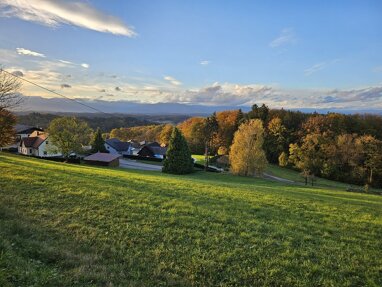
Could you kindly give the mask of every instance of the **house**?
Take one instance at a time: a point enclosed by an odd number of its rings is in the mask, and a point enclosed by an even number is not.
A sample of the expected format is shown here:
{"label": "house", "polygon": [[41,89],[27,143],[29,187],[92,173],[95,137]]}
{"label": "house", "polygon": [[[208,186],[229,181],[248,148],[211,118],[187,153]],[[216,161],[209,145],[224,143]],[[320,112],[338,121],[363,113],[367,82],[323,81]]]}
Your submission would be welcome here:
{"label": "house", "polygon": [[114,167],[118,167],[119,165],[119,160],[120,156],[119,154],[103,153],[98,152],[96,153],[91,155],[84,158],[84,162],[91,165],[108,166]]}
{"label": "house", "polygon": [[16,141],[18,144],[21,140],[22,139],[30,136],[33,132],[37,131],[41,132],[43,131],[41,128],[29,126],[27,125],[17,124],[15,125],[16,137]]}
{"label": "house", "polygon": [[30,136],[34,131],[40,131],[40,132],[44,131],[40,128],[25,125],[17,124],[14,127],[14,129],[16,133],[15,140],[13,144],[5,147],[4,148],[8,149],[8,150],[17,152],[18,150],[18,148],[22,139]]}
{"label": "house", "polygon": [[105,142],[105,147],[108,152],[112,154],[118,154],[122,155],[126,154],[127,155],[132,154],[131,148],[131,144],[128,142],[123,142],[116,138],[111,138],[113,139],[107,139]]}
{"label": "house", "polygon": [[165,155],[166,155],[167,149],[166,147],[161,147],[158,143],[158,146],[154,144],[154,145],[147,144],[141,148],[138,152],[137,154],[140,156],[145,157],[157,158],[164,159]]}
{"label": "house", "polygon": [[47,133],[40,131],[36,130],[27,137],[22,138],[18,147],[18,151],[20,154],[32,156],[44,157],[63,156],[59,153],[54,153],[50,151],[54,149],[54,146],[49,141]]}
{"label": "house", "polygon": [[139,151],[141,147],[141,144],[137,141],[133,140],[129,140],[128,143],[130,143],[130,154],[133,155],[137,155],[137,154]]}

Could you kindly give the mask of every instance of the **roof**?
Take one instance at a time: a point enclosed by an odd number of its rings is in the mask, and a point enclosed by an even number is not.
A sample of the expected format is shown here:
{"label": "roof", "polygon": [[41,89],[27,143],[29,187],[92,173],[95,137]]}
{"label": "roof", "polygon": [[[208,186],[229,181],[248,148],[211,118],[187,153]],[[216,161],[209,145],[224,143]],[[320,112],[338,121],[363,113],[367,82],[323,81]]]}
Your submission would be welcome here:
{"label": "roof", "polygon": [[105,142],[117,151],[120,152],[127,151],[129,149],[130,145],[130,143],[128,142],[123,142],[116,138],[111,138],[113,139],[107,139]]}
{"label": "roof", "polygon": [[140,148],[141,147],[140,143],[134,140],[129,140],[128,142],[130,143],[131,147],[136,148]]}
{"label": "roof", "polygon": [[35,127],[21,124],[16,124],[15,127],[16,134],[29,134],[36,130],[41,131],[43,130],[40,128]]}
{"label": "roof", "polygon": [[166,147],[154,146],[144,145],[138,153],[139,155],[143,149],[147,149],[151,151],[154,155],[165,155],[167,151],[167,148]]}
{"label": "roof", "polygon": [[34,144],[38,137],[25,137],[27,138],[23,138],[21,141],[20,145],[24,144],[25,147],[29,148],[33,147]]}
{"label": "roof", "polygon": [[144,145],[151,147],[160,147],[160,144],[157,142],[148,142]]}
{"label": "roof", "polygon": [[84,158],[85,161],[91,161],[106,162],[110,162],[120,157],[120,155],[118,155],[107,153],[102,153],[98,152],[96,153],[91,155]]}
{"label": "roof", "polygon": [[155,155],[166,155],[167,149],[166,147],[162,147],[158,146],[160,147],[152,146],[146,146],[151,149]]}
{"label": "roof", "polygon": [[47,136],[46,134],[42,134],[38,136],[36,136],[23,138],[21,141],[20,145],[22,145],[23,142],[24,144],[24,146],[28,148],[34,148],[36,149],[46,140]]}

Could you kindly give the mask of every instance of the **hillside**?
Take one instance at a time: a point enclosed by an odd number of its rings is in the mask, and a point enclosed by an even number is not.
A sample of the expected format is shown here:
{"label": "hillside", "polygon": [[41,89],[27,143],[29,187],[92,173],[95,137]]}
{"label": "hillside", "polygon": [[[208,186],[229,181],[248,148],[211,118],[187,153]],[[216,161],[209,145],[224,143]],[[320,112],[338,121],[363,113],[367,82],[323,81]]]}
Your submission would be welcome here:
{"label": "hillside", "polygon": [[74,116],[81,120],[87,122],[90,127],[94,129],[99,128],[104,132],[108,132],[115,128],[127,127],[140,126],[144,125],[153,124],[153,122],[143,119],[139,119],[131,116],[121,115],[113,115],[111,114],[106,116],[98,114],[98,116],[91,115],[87,114],[86,115],[76,114],[58,114],[40,113],[34,112],[27,114],[19,114],[17,117],[19,124],[41,127],[45,129],[53,119],[63,116]]}
{"label": "hillside", "polygon": [[382,286],[382,196],[345,192],[337,189],[313,188],[283,184],[271,181],[198,172],[187,176],[173,176],[159,173],[63,164],[0,153],[0,286],[161,286],[165,285],[186,286]]}

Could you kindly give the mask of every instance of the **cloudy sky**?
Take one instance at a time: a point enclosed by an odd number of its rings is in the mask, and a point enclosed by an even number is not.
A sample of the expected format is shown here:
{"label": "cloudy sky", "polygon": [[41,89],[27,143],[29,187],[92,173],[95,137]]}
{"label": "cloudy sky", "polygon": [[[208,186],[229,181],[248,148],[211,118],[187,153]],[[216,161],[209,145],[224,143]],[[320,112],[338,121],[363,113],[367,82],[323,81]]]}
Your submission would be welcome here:
{"label": "cloudy sky", "polygon": [[[94,1],[0,0],[0,63],[5,70],[72,98],[94,101],[125,101],[141,103],[177,103],[214,106],[247,106],[264,103],[276,108],[307,108],[382,109],[382,1],[329,1],[214,1],[210,0],[182,1]],[[29,84],[24,84],[22,93],[27,96],[56,97],[51,94]]]}

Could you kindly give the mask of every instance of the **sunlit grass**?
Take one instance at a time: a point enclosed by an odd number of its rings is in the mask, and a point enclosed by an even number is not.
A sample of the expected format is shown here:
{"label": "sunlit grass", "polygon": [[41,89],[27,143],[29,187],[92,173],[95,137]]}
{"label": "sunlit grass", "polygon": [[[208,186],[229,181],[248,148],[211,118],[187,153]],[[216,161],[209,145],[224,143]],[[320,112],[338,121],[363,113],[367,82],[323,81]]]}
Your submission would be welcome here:
{"label": "sunlit grass", "polygon": [[346,192],[338,189],[318,188],[290,185],[259,179],[236,177],[226,174],[197,172],[186,176],[175,176],[155,172],[101,168],[57,163],[0,153],[0,286],[156,286],[165,285],[188,286],[360,286],[382,286],[382,196]]}

